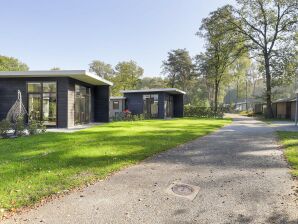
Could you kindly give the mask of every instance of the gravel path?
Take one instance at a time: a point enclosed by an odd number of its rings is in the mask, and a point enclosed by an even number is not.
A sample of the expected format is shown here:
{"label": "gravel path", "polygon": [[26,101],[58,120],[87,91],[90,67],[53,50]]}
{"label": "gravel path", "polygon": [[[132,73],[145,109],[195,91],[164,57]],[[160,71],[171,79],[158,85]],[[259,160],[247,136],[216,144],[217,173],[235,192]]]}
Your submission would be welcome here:
{"label": "gravel path", "polygon": [[[52,224],[75,223],[160,223],[198,223],[202,224],[239,223],[298,223],[298,207],[296,190],[298,190],[296,181],[292,180],[280,149],[275,139],[273,129],[261,122],[248,118],[235,115],[233,123],[217,132],[161,154],[145,161],[138,165],[128,168],[117,173],[106,180],[64,197],[50,202],[43,206],[8,220],[4,223],[48,223]],[[198,186],[198,193],[194,199],[190,198],[179,197],[168,193],[167,189],[174,181]]]}

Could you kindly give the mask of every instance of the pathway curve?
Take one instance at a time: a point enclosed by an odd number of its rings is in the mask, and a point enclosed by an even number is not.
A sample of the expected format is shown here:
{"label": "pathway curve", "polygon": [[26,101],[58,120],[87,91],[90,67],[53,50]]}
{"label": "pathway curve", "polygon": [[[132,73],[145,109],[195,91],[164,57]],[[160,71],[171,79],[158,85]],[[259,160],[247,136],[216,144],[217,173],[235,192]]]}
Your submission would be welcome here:
{"label": "pathway curve", "polygon": [[[294,195],[297,184],[291,177],[281,151],[276,141],[273,129],[261,122],[252,119],[234,115],[234,123],[214,133],[158,155],[139,164],[116,173],[106,180],[86,188],[80,192],[75,192],[69,195],[6,221],[5,223],[48,223],[52,224],[75,223],[144,223],[148,224],[167,223],[171,224],[182,223],[218,224],[223,223],[298,223],[298,213],[297,196]],[[200,187],[197,196],[192,200],[166,193],[166,189],[172,182],[179,182],[194,185]]]}

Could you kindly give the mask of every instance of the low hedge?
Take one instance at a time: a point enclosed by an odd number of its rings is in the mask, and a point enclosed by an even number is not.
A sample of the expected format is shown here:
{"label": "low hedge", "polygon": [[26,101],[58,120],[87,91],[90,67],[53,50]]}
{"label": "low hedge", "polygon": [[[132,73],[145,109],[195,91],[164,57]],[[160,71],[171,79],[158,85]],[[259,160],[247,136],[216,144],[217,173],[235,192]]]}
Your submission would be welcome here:
{"label": "low hedge", "polygon": [[224,109],[219,107],[217,112],[214,112],[214,109],[210,107],[202,107],[189,105],[185,105],[184,108],[184,116],[189,117],[209,118],[223,118],[224,114]]}

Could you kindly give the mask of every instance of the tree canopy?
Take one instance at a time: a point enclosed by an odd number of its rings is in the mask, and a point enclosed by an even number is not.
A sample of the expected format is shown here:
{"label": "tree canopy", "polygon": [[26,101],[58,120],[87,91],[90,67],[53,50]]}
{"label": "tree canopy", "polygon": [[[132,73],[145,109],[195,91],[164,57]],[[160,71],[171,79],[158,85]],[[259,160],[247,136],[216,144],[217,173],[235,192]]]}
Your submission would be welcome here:
{"label": "tree canopy", "polygon": [[144,70],[139,66],[138,66],[136,62],[132,61],[122,61],[124,62],[119,62],[115,67],[115,73],[111,80],[114,84],[112,88],[112,94],[115,96],[120,95],[120,90],[136,89],[141,77],[143,76]]}
{"label": "tree canopy", "polygon": [[28,71],[29,69],[29,67],[24,63],[13,57],[9,57],[0,55],[0,71]]}
{"label": "tree canopy", "polygon": [[173,50],[168,53],[168,57],[167,60],[163,61],[163,66],[162,64],[163,72],[166,75],[169,82],[169,86],[173,88],[175,87],[180,88],[183,90],[186,90],[188,84],[192,79],[195,75],[195,69],[192,59],[189,54],[189,52],[185,49],[176,49],[178,50]]}
{"label": "tree canopy", "polygon": [[237,0],[237,6],[232,8],[235,19],[228,19],[235,34],[241,35],[245,38],[245,42],[250,51],[250,54],[260,60],[263,67],[264,75],[266,83],[266,96],[268,117],[272,117],[273,113],[271,105],[272,101],[272,80],[276,80],[281,79],[285,80],[287,75],[292,73],[285,73],[285,65],[289,65],[288,61],[295,53],[295,35],[297,31],[298,17],[298,0]]}
{"label": "tree canopy", "polygon": [[99,76],[106,79],[110,79],[114,74],[114,71],[111,65],[99,60],[93,60],[89,65],[89,71],[92,72],[96,73]]}
{"label": "tree canopy", "polygon": [[236,35],[231,31],[231,25],[226,21],[233,21],[234,19],[231,8],[230,6],[225,6],[213,12],[211,12],[207,18],[203,19],[202,24],[200,30],[197,34],[205,39],[206,43],[206,51],[197,56],[197,60],[198,68],[201,74],[213,85],[214,93],[214,110],[217,111],[218,103],[218,96],[221,84],[226,82],[231,81],[230,68],[246,51],[243,41],[242,36]]}

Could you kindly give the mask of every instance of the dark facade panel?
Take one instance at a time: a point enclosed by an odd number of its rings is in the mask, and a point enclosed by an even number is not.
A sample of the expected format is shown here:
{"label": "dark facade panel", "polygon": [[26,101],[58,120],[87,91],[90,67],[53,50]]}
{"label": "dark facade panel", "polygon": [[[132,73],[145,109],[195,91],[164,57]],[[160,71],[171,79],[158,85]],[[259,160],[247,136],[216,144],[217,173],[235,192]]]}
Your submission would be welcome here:
{"label": "dark facade panel", "polygon": [[[60,128],[67,128],[68,126],[68,89],[69,79],[67,78],[58,78],[57,81],[57,127]],[[41,79],[45,81],[47,80],[43,79]]]}
{"label": "dark facade panel", "polygon": [[134,114],[143,114],[143,103],[144,105],[143,98],[143,93],[126,93],[125,92],[124,97],[126,97],[126,108]]}
{"label": "dark facade panel", "polygon": [[184,115],[184,110],[183,95],[181,94],[177,95],[173,95],[174,109],[174,117],[183,117]]}
{"label": "dark facade panel", "polygon": [[143,108],[144,104],[143,99],[143,95],[152,94],[158,94],[158,118],[162,119],[165,118],[165,98],[172,95],[173,97],[173,101],[174,107],[173,105],[174,114],[173,112],[174,117],[183,117],[183,95],[181,94],[175,95],[177,94],[171,94],[163,92],[155,92],[145,93],[139,92],[141,93],[124,93],[124,97],[126,97],[126,108],[134,114],[142,114],[143,112]]}
{"label": "dark facade panel", "polygon": [[0,79],[0,120],[1,120],[5,119],[7,114],[9,110],[13,105],[17,99],[17,91],[20,90],[22,94],[23,99],[23,103],[27,109],[27,102],[26,85],[26,81],[22,79],[23,80],[17,79],[6,78],[4,79]]}
{"label": "dark facade panel", "polygon": [[94,91],[94,121],[97,122],[108,122],[109,120],[109,94],[110,90],[109,86],[104,85],[102,86],[95,86]]}
{"label": "dark facade panel", "polygon": [[158,94],[158,118],[163,119],[165,118],[165,99],[166,95],[169,95],[166,93],[162,92]]}

